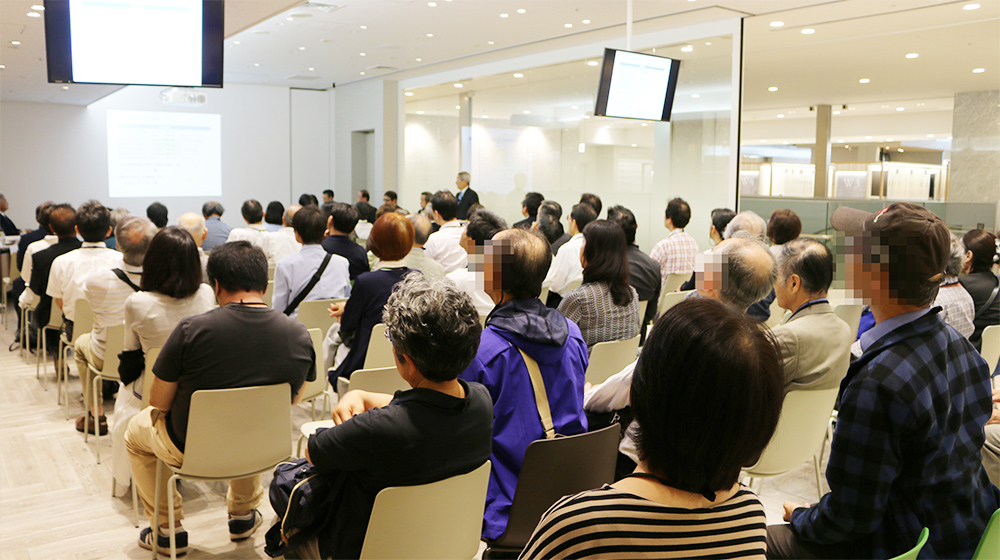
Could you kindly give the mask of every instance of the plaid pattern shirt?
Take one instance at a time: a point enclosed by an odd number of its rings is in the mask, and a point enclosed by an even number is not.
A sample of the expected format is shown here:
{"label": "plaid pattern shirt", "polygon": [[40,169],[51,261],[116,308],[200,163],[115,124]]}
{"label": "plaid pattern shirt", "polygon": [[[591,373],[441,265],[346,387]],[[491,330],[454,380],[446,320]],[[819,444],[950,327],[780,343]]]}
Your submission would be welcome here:
{"label": "plaid pattern shirt", "polygon": [[933,305],[942,307],[941,317],[944,322],[952,326],[963,336],[968,338],[976,331],[973,323],[975,312],[974,302],[971,296],[959,282],[957,277],[949,277],[940,287]]}
{"label": "plaid pattern shirt", "polygon": [[795,509],[791,519],[792,529],[801,540],[823,544],[849,543],[860,557],[886,558],[895,556],[913,547],[923,526],[929,528],[931,537],[922,551],[922,557],[970,558],[990,517],[1000,502],[1000,492],[990,483],[981,462],[985,423],[991,415],[991,390],[986,363],[967,340],[952,329],[946,328],[935,308],[879,337],[852,366],[842,384],[838,421],[831,448],[827,476],[831,491],[812,507]]}
{"label": "plaid pattern shirt", "polygon": [[665,282],[669,274],[690,274],[694,269],[695,256],[698,251],[698,246],[696,240],[682,229],[673,230],[662,240],[655,245],[650,256],[660,264],[661,276],[661,282]]}

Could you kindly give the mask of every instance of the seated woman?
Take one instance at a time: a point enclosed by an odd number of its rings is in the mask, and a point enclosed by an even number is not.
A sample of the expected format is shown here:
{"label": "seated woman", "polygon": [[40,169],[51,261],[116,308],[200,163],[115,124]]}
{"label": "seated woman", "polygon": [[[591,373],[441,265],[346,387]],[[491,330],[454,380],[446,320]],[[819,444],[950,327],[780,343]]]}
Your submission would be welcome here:
{"label": "seated woman", "polygon": [[607,220],[594,220],[583,229],[584,245],[580,258],[583,269],[583,284],[563,298],[557,310],[577,323],[589,348],[600,342],[631,339],[639,334],[640,323],[639,316],[638,293],[629,285],[629,269],[625,233],[617,223]]}
{"label": "seated woman", "polygon": [[403,215],[393,212],[383,214],[374,224],[368,241],[371,251],[380,261],[379,269],[358,275],[355,280],[350,297],[346,303],[332,303],[329,309],[330,316],[340,318],[340,337],[350,350],[331,376],[330,381],[335,388],[338,376],[348,380],[353,372],[363,367],[373,326],[382,321],[383,309],[395,285],[403,279],[411,270],[405,266],[403,260],[413,246],[414,230],[410,221]]}
{"label": "seated woman", "polygon": [[202,271],[198,248],[190,234],[180,228],[171,226],[161,229],[152,239],[144,257],[141,290],[126,298],[124,305],[125,338],[124,343],[125,357],[119,370],[126,388],[117,392],[112,436],[113,472],[116,483],[116,495],[124,494],[131,476],[124,440],[125,431],[131,418],[141,410],[144,356],[152,348],[162,347],[169,335],[183,318],[201,314],[215,307],[216,303],[213,289],[202,282]]}
{"label": "seated woman", "polygon": [[456,379],[477,353],[482,330],[477,312],[469,296],[457,290],[450,281],[440,280],[430,284],[418,273],[411,274],[399,284],[386,305],[384,319],[399,374],[412,389],[391,395],[352,391],[344,395],[333,412],[334,428],[319,431],[309,439],[306,458],[323,474],[346,477],[334,505],[331,525],[321,530],[317,537],[294,551],[295,558],[359,558],[376,494],[385,487],[423,484],[470,472],[490,458],[493,413],[492,400],[484,385]]}
{"label": "seated woman", "polygon": [[973,323],[974,331],[969,340],[977,350],[981,351],[983,330],[988,326],[1000,324],[1000,278],[993,274],[992,267],[1000,261],[1000,246],[996,235],[981,229],[973,229],[961,237],[966,251],[963,275],[959,277],[959,281],[973,299],[975,308]]}
{"label": "seated woman", "polygon": [[614,557],[633,558],[764,557],[766,544],[765,512],[755,493],[738,483],[741,467],[755,463],[774,433],[782,406],[782,369],[778,349],[771,336],[752,319],[722,303],[706,299],[688,299],[665,312],[650,333],[636,367],[631,386],[632,408],[638,425],[637,444],[640,461],[633,474],[611,485],[561,499],[544,514],[520,558],[563,558]]}

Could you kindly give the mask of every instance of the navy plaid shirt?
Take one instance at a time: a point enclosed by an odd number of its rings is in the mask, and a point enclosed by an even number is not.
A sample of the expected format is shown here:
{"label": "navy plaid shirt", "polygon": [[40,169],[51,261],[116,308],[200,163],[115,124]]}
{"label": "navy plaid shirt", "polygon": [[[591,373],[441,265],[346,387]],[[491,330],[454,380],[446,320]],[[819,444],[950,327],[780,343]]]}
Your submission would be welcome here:
{"label": "navy plaid shirt", "polygon": [[838,422],[832,442],[827,474],[831,491],[812,507],[795,509],[790,520],[794,532],[802,540],[823,544],[848,543],[860,557],[891,558],[913,547],[923,526],[931,533],[920,557],[970,558],[993,511],[998,508],[1000,493],[989,481],[981,462],[985,423],[991,415],[991,389],[986,363],[967,340],[942,322],[936,308],[880,338],[850,368],[842,384]]}

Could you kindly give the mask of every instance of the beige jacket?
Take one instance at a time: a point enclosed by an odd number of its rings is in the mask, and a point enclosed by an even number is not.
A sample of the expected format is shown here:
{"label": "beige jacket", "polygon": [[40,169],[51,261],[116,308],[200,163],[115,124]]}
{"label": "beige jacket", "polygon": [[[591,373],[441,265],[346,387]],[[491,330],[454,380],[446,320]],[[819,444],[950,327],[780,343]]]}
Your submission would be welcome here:
{"label": "beige jacket", "polygon": [[783,362],[785,379],[785,392],[793,390],[818,390],[838,387],[845,375],[850,362],[850,346],[855,338],[849,326],[835,314],[830,303],[819,303],[808,307],[791,316],[786,322],[773,328],[772,331],[778,342]]}

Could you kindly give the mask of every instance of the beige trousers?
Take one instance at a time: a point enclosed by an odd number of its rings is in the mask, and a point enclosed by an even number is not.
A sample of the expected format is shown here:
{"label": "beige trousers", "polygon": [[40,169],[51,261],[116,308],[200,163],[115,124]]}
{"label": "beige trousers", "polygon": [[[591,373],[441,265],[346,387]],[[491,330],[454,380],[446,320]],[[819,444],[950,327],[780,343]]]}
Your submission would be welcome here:
{"label": "beige trousers", "polygon": [[[78,337],[74,347],[74,355],[82,387],[84,398],[84,406],[88,411],[93,404],[93,397],[92,392],[94,375],[89,369],[88,364],[92,365],[96,370],[103,370],[103,360],[96,358],[93,353],[91,341],[92,333],[84,333]],[[97,414],[97,410],[93,410],[95,415]]]}
{"label": "beige trousers", "polygon": [[985,442],[982,451],[982,461],[991,482],[995,485],[1000,486],[1000,425],[995,424],[985,426]]}
{"label": "beige trousers", "polygon": [[[160,484],[160,525],[167,525],[167,483],[173,472],[167,468],[162,468],[160,480],[156,481],[156,468],[158,459],[175,468],[179,468],[183,464],[184,455],[174,444],[167,433],[165,413],[152,407],[147,407],[131,419],[125,435],[125,441],[133,479],[144,508],[145,515],[153,526],[153,502],[155,498],[156,484]],[[262,474],[245,478],[230,480],[227,501],[229,512],[241,512],[258,508],[263,499]],[[174,490],[174,515],[177,522],[183,518],[182,504],[180,493]]]}

